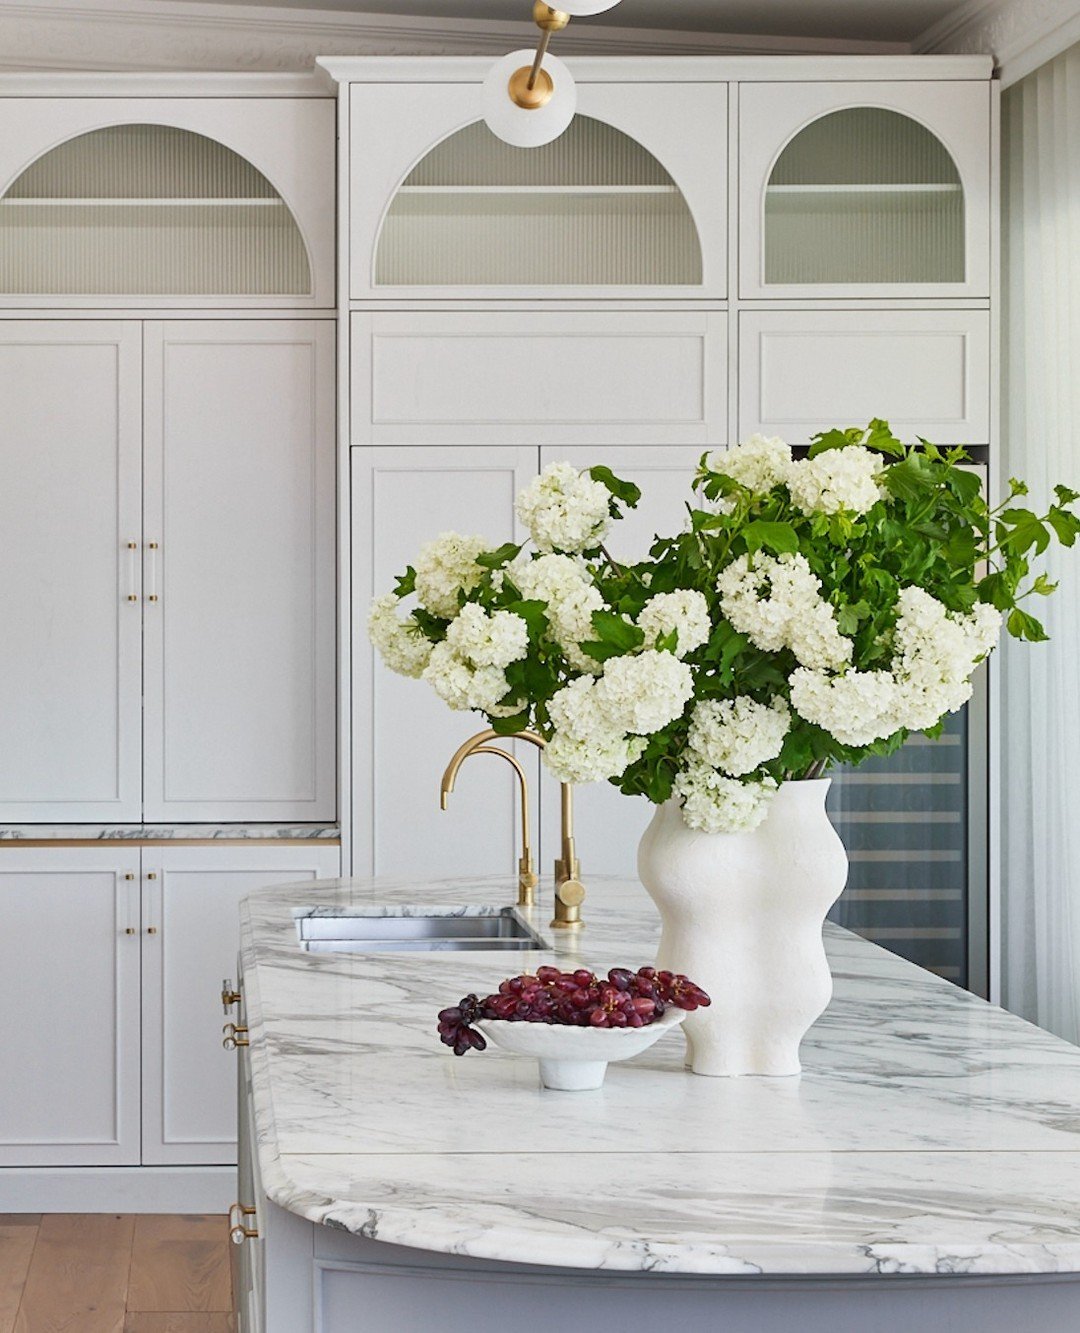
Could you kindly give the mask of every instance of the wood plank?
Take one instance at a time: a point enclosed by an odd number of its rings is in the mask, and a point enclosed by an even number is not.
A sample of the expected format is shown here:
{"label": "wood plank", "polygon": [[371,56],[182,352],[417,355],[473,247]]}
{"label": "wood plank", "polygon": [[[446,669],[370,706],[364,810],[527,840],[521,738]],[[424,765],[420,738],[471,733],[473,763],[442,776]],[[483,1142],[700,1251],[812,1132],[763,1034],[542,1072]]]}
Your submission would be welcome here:
{"label": "wood plank", "polygon": [[28,1226],[39,1227],[41,1220],[41,1213],[0,1213],[0,1227]]}
{"label": "wood plank", "polygon": [[53,1215],[42,1219],[15,1325],[15,1333],[122,1333],[135,1218],[115,1215]]}
{"label": "wood plank", "polygon": [[229,1312],[233,1309],[227,1219],[222,1216],[143,1215],[136,1218],[127,1306],[129,1312]]}
{"label": "wood plank", "polygon": [[0,1333],[12,1333],[37,1237],[37,1225],[0,1225]]}
{"label": "wood plank", "polygon": [[152,1313],[128,1313],[123,1333],[236,1333],[235,1315],[220,1312],[212,1313]]}

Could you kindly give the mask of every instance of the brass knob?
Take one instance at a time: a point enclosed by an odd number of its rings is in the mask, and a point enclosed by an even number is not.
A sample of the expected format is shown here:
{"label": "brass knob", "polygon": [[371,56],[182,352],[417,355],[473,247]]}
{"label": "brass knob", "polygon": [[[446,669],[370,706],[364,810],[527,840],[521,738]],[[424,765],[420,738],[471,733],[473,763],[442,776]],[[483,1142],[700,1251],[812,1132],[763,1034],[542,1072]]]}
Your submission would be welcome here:
{"label": "brass knob", "polygon": [[147,935],[156,935],[158,932],[158,928],[154,926],[147,927]]}
{"label": "brass knob", "polygon": [[149,880],[156,880],[158,876],[156,872],[148,872],[146,878]]}
{"label": "brass knob", "polygon": [[535,0],[532,13],[533,21],[537,27],[546,32],[557,32],[562,31],[570,24],[571,16],[567,13],[546,3],[546,0]]}
{"label": "brass knob", "polygon": [[557,886],[555,895],[556,903],[555,917],[549,925],[555,929],[583,928],[580,906],[585,902],[586,892],[585,887],[579,880],[567,879]]}
{"label": "brass knob", "polygon": [[126,872],[123,877],[127,881],[132,881],[136,878],[133,872]]}
{"label": "brass knob", "polygon": [[137,933],[135,928],[130,926],[125,929],[125,934],[129,936],[133,936]]}

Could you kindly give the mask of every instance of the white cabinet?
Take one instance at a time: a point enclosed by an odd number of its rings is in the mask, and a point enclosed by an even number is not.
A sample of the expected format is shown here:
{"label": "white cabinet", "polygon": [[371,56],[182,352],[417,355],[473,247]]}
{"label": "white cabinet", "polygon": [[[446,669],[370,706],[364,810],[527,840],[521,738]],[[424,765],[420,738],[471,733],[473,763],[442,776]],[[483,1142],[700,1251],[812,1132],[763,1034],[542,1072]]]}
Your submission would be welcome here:
{"label": "white cabinet", "polygon": [[0,413],[4,422],[0,604],[7,628],[0,646],[0,695],[10,701],[0,755],[0,820],[76,822],[329,820],[335,818],[335,626],[334,329],[330,320],[260,320],[147,322],[131,321],[13,321],[0,322]]}
{"label": "white cabinet", "polygon": [[[451,712],[427,684],[394,675],[376,658],[366,632],[366,610],[372,597],[392,590],[395,577],[415,561],[421,545],[448,530],[485,536],[492,546],[522,538],[513,512],[516,493],[536,475],[537,450],[523,447],[422,448],[405,449],[352,449],[352,582],[354,607],[352,705],[353,807],[353,873],[438,876],[512,873],[517,853],[516,792],[509,766],[491,755],[472,757],[463,768],[447,812],[439,811],[439,784],[444,768],[458,745],[487,724],[478,714]],[[519,746],[519,754],[531,775],[539,771],[530,746]]]}
{"label": "white cabinet", "polygon": [[739,87],[739,290],[742,298],[880,296],[989,297],[991,268],[991,87],[987,81],[822,81],[746,83]]}
{"label": "white cabinet", "polygon": [[335,817],[334,327],[327,321],[236,321],[151,322],[146,325],[145,650],[146,820],[317,820]]}
{"label": "white cabinet", "polygon": [[0,849],[0,1008],[6,1017],[0,1044],[0,1166],[214,1165],[235,1162],[235,1056],[222,1049],[221,978],[235,975],[239,901],[265,887],[338,875],[340,848],[313,840],[309,843],[187,846],[115,844]]}
{"label": "white cabinet", "polygon": [[726,292],[727,175],[727,85],[721,82],[667,83],[641,78],[579,80],[578,114],[566,133],[545,149],[514,149],[495,138],[481,120],[480,78],[463,69],[433,82],[429,68],[400,82],[352,84],[349,95],[350,298],[448,298],[462,293],[483,297],[572,295],[578,297],[633,295],[722,298]]}
{"label": "white cabinet", "polygon": [[139,853],[136,847],[0,849],[0,1009],[4,1016],[0,1048],[0,1166],[129,1165],[139,1162],[139,1006],[140,950]]}
{"label": "white cabinet", "polygon": [[141,583],[138,554],[141,537],[141,336],[138,323],[86,321],[0,322],[0,528],[4,538],[0,554],[0,696],[4,701],[3,741],[0,745],[0,819],[137,820],[141,813]]}
{"label": "white cabinet", "polygon": [[[639,485],[643,494],[638,506],[612,528],[607,546],[615,559],[630,562],[646,559],[655,534],[675,535],[686,526],[686,503],[693,503],[692,482],[702,451],[688,447],[660,448],[624,447],[620,448],[546,448],[541,451],[542,466],[565,459],[579,468],[605,464],[619,477]],[[637,844],[655,809],[643,798],[628,798],[607,782],[575,787],[575,828],[577,848],[581,860],[583,880],[588,887],[590,874],[615,874],[636,877]],[[545,773],[541,801],[542,870],[546,870],[559,845],[559,796],[557,784]]]}
{"label": "white cabinet", "polygon": [[742,440],[755,431],[780,436],[793,444],[807,444],[816,433],[836,427],[864,425],[874,416],[886,419],[901,438],[914,441],[918,436],[945,444],[990,444],[991,399],[990,366],[990,313],[985,310],[860,310],[742,310],[739,315],[739,436]]}
{"label": "white cabinet", "polygon": [[0,98],[0,296],[6,306],[187,306],[196,308],[250,306],[326,308],[334,307],[335,180],[335,104],[329,98],[249,97],[112,98],[82,96]]}
{"label": "white cabinet", "polygon": [[352,441],[353,445],[509,443],[715,443],[725,438],[727,399],[727,315],[713,312],[552,312],[531,310],[354,314],[352,321]]}
{"label": "white cabinet", "polygon": [[219,997],[222,978],[235,976],[239,902],[251,893],[275,884],[290,884],[336,876],[339,872],[339,848],[314,841],[304,845],[197,846],[148,846],[142,853],[143,917],[142,1006],[142,1161],[147,1164],[228,1164],[236,1161],[236,1055],[222,1048],[222,1009]]}

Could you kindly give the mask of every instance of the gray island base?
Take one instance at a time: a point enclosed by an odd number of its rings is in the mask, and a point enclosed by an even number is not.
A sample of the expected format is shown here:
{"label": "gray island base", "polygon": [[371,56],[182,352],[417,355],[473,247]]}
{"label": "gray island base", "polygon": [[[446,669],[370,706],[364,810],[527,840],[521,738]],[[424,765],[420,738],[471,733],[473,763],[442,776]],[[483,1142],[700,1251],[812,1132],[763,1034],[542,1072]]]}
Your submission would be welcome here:
{"label": "gray island base", "polygon": [[684,1333],[907,1333],[914,1328],[965,1333],[1069,1333],[1080,1328],[1080,1050],[835,927],[826,929],[836,996],[803,1045],[804,1074],[792,1079],[703,1079],[686,1072],[677,1031],[627,1064],[612,1065],[600,1092],[558,1093],[540,1089],[535,1062],[493,1050],[456,1060],[434,1035],[435,1012],[470,990],[490,991],[503,976],[553,961],[602,969],[651,961],[659,929],[655,913],[639,885],[592,879],[583,933],[553,940],[549,904],[522,914],[552,948],[544,952],[345,953],[303,951],[297,919],[441,905],[472,917],[515,900],[510,881],[327,881],[258,893],[242,906],[241,985],[251,1044],[240,1051],[241,1125],[240,1223],[253,1233],[237,1250],[242,1333],[363,1333],[385,1330],[485,1333],[510,1327],[668,1327]]}

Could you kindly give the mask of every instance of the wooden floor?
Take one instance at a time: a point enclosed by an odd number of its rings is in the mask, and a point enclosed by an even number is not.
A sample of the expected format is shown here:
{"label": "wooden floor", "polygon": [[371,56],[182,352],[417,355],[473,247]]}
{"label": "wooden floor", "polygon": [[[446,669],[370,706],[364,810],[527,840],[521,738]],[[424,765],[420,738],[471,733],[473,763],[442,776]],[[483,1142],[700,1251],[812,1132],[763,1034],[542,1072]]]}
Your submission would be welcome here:
{"label": "wooden floor", "polygon": [[226,1218],[219,1216],[130,1215],[0,1215],[0,1333],[235,1333]]}

